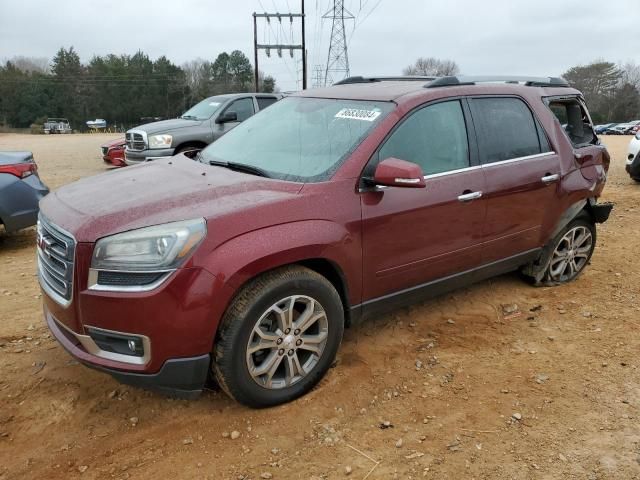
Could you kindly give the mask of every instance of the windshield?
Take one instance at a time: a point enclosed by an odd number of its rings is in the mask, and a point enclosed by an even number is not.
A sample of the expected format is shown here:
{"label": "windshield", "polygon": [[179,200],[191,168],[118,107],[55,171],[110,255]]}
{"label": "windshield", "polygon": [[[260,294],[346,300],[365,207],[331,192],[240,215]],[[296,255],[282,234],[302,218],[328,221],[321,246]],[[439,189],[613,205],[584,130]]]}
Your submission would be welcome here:
{"label": "windshield", "polygon": [[258,168],[273,178],[298,182],[315,182],[328,180],[344,160],[360,143],[365,137],[394,107],[394,103],[384,102],[289,97],[278,102],[242,123],[201,152],[202,163],[225,162],[248,165]]}
{"label": "windshield", "polygon": [[215,101],[211,99],[205,99],[205,100],[197,104],[183,114],[180,118],[190,119],[195,120],[204,120],[208,119],[219,109],[222,104],[222,102]]}

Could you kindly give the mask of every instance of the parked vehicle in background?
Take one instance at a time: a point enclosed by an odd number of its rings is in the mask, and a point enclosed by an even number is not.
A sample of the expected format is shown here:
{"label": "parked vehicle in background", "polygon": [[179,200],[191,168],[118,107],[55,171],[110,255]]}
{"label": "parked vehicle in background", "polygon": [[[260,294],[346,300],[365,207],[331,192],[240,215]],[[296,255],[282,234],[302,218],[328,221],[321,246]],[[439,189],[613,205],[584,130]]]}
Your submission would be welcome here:
{"label": "parked vehicle in background", "polygon": [[68,134],[72,133],[72,130],[68,120],[64,118],[48,118],[46,122],[44,123],[43,128],[45,134]]}
{"label": "parked vehicle in background", "polygon": [[606,130],[606,134],[619,135],[623,135],[632,134],[633,129],[640,124],[640,120],[635,120],[630,122],[618,124],[611,127]]}
{"label": "parked vehicle in background", "polygon": [[124,138],[120,138],[106,143],[101,146],[101,152],[103,157],[103,161],[108,164],[112,165],[116,167],[121,167],[126,166],[124,159],[124,152],[126,143]]}
{"label": "parked vehicle in background", "polygon": [[630,177],[637,182],[640,182],[640,132],[638,132],[631,141],[628,148],[628,156],[626,162],[626,170]]}
{"label": "parked vehicle in background", "polygon": [[211,372],[228,395],[254,408],[290,401],[313,388],[333,363],[346,327],[370,316],[502,273],[520,269],[536,285],[558,285],[574,280],[588,264],[596,244],[596,224],[607,220],[612,206],[596,202],[605,184],[610,157],[597,138],[581,94],[561,79],[512,77],[354,78],[332,87],[293,94],[241,124],[202,151],[195,162],[182,155],[150,163],[144,170],[128,169],[85,179],[59,189],[42,202],[38,247],[39,280],[44,294],[44,315],[53,335],[74,357],[127,383],[188,396],[201,392]]}
{"label": "parked vehicle in background", "polygon": [[31,152],[23,151],[16,152],[0,152],[0,224],[3,224],[6,232],[13,232],[36,224],[40,200],[50,192],[48,188],[39,177],[36,163]]}
{"label": "parked vehicle in background", "polygon": [[617,124],[613,123],[610,123],[606,124],[598,125],[594,126],[594,130],[596,134],[606,134],[605,131],[613,127]]}
{"label": "parked vehicle in background", "polygon": [[179,153],[199,151],[251,116],[256,112],[264,109],[279,100],[282,96],[274,94],[257,94],[243,93],[214,96],[206,99],[194,106],[178,118],[151,123],[139,126],[126,132],[125,162],[130,165],[172,156]]}
{"label": "parked vehicle in background", "polygon": [[106,129],[107,125],[107,124],[106,120],[102,119],[94,119],[96,120],[92,120],[86,121],[86,124],[89,129],[96,130]]}

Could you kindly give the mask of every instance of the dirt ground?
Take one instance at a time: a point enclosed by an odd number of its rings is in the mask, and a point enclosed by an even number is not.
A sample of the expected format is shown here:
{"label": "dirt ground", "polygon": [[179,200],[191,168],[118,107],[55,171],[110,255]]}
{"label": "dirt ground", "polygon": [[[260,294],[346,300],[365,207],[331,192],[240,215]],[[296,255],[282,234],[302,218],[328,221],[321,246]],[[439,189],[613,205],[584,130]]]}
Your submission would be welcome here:
{"label": "dirt ground", "polygon": [[[346,333],[337,365],[313,392],[290,404],[266,410],[250,410],[211,390],[195,401],[176,400],[122,385],[106,375],[77,364],[51,337],[42,319],[40,294],[35,275],[34,229],[0,237],[0,479],[146,478],[227,479],[390,479],[640,479],[640,280],[638,258],[640,188],[623,171],[629,137],[604,137],[614,159],[604,198],[617,203],[609,222],[599,228],[598,246],[591,265],[576,282],[562,287],[536,289],[522,282],[517,275],[506,275],[379,318]],[[33,150],[43,179],[54,189],[79,178],[106,171],[97,147],[115,135],[36,136],[0,134],[0,150]],[[505,305],[517,304],[516,315],[504,315]]]}

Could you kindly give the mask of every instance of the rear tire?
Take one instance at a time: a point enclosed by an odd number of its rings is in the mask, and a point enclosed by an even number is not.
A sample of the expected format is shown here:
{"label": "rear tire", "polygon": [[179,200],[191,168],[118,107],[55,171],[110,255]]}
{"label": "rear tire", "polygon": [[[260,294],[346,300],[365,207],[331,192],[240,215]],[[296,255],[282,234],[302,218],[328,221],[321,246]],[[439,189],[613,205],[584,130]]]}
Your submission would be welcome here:
{"label": "rear tire", "polygon": [[216,379],[223,390],[230,396],[245,405],[256,408],[272,406],[293,400],[311,390],[325,374],[334,360],[341,342],[344,329],[344,313],[340,295],[326,278],[307,268],[296,266],[276,270],[258,277],[242,288],[224,315],[214,347],[212,367]]}
{"label": "rear tire", "polygon": [[596,227],[587,215],[580,215],[559,232],[556,236],[547,246],[549,250],[549,258],[543,276],[537,284],[544,286],[560,285],[575,280],[584,270],[589,263],[595,248],[596,240]]}

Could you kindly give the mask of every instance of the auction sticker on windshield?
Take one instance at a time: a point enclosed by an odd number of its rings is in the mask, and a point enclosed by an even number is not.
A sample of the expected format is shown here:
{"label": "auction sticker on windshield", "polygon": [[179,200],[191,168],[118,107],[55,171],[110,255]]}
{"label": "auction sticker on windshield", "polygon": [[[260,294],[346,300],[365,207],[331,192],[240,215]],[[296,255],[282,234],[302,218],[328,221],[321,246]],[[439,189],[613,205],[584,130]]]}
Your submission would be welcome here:
{"label": "auction sticker on windshield", "polygon": [[335,116],[335,118],[349,119],[358,120],[368,121],[372,122],[381,114],[381,110],[368,110],[360,109],[346,108],[339,111]]}

